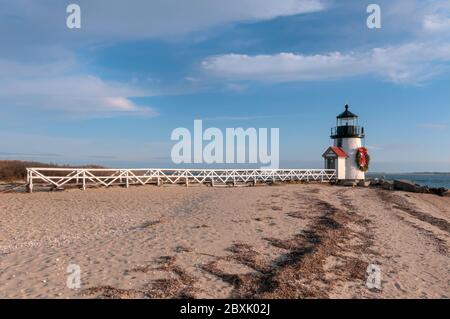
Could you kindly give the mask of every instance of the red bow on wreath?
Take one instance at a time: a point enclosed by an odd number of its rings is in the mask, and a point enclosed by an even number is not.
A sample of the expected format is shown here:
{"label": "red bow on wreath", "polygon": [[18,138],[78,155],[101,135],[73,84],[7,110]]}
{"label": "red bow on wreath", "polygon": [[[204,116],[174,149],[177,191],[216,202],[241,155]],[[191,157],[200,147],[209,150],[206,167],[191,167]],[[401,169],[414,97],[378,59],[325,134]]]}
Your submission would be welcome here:
{"label": "red bow on wreath", "polygon": [[368,169],[370,158],[367,148],[363,147],[359,147],[357,151],[356,158],[357,163],[360,169],[360,170],[365,171],[369,170]]}
{"label": "red bow on wreath", "polygon": [[360,154],[360,158],[359,163],[361,167],[367,166],[365,165],[367,164],[366,161],[367,149],[363,148],[363,147],[359,148],[358,147],[358,151]]}

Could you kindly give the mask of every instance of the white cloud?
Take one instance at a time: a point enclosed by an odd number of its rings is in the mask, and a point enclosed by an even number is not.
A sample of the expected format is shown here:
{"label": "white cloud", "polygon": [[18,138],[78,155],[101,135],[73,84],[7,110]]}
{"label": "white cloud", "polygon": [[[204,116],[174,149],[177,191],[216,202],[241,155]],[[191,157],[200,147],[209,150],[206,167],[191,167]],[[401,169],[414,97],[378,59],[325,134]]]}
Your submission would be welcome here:
{"label": "white cloud", "polygon": [[137,106],[131,101],[125,98],[121,97],[107,97],[103,99],[105,104],[106,105],[112,108],[122,111],[136,111],[140,108]]}
{"label": "white cloud", "polygon": [[429,15],[425,15],[423,21],[423,26],[426,31],[435,32],[449,32],[450,30],[450,17],[445,15],[433,14]]}
{"label": "white cloud", "polygon": [[[193,0],[186,1],[174,0],[134,0],[130,2],[119,0],[79,0],[75,2],[81,7],[82,19],[82,29],[78,32],[66,29],[65,22],[66,14],[65,10],[66,2],[57,2],[49,0],[18,0],[13,2],[0,0],[2,11],[0,15],[0,38],[10,43],[21,41],[17,36],[17,32],[22,32],[21,37],[27,42],[37,43],[45,33],[45,39],[50,41],[61,40],[65,42],[87,41],[108,41],[112,40],[177,36],[229,23],[267,20],[282,16],[286,16],[319,11],[325,9],[325,0]],[[16,30],[15,38],[7,33],[12,29]],[[11,17],[21,17],[15,20]]]}
{"label": "white cloud", "polygon": [[384,21],[383,28],[387,33],[399,31],[412,36],[409,43],[382,47],[378,47],[363,51],[356,50],[352,51],[329,52],[309,55],[293,52],[287,52],[259,55],[233,54],[224,54],[206,58],[202,63],[202,68],[212,74],[230,81],[246,80],[276,82],[329,80],[360,75],[374,75],[392,82],[406,84],[420,84],[447,70],[450,59],[450,44],[448,40],[450,33],[450,2],[430,0],[393,1],[389,0],[380,2],[383,12]]}
{"label": "white cloud", "polygon": [[450,1],[434,0],[378,0],[378,4],[382,7],[383,32],[397,32],[403,36],[410,35],[424,39],[431,35],[445,37],[449,35],[444,32],[449,29],[442,28],[447,22],[447,20],[450,16]]}
{"label": "white cloud", "polygon": [[375,64],[376,68],[370,71],[381,75],[396,83],[417,84],[426,81],[448,69],[448,62],[450,62],[450,43],[429,42],[431,43],[410,43],[402,45],[374,49],[367,62]]}
{"label": "white cloud", "polygon": [[[133,39],[160,38],[185,35],[192,32],[229,23],[266,20],[284,16],[319,11],[325,8],[322,0],[192,0],[188,1],[170,0],[135,0],[131,2],[106,0],[80,0],[76,2],[81,6],[82,30],[69,30],[65,24],[67,3],[48,0],[18,0],[13,2],[0,0],[0,36],[2,40],[0,44],[0,109],[33,108],[57,111],[74,114],[102,116],[110,113],[156,115],[155,111],[150,108],[141,106],[133,102],[132,98],[152,95],[151,92],[140,89],[136,83],[113,83],[84,71],[84,65],[80,65],[75,55],[75,49],[89,45],[95,47],[107,43]],[[185,80],[192,82],[198,82],[192,77]]]}
{"label": "white cloud", "polygon": [[421,14],[422,27],[425,32],[424,36],[437,36],[448,37],[450,29],[450,1],[432,1],[428,0],[422,6],[419,14]]}
{"label": "white cloud", "polygon": [[[351,55],[345,55],[337,52],[323,55],[305,55],[290,53],[282,53],[271,55],[259,55],[253,56],[237,54],[229,54],[211,57],[202,62],[203,68],[215,74],[228,78],[281,82],[288,81],[317,80],[337,76],[349,75],[358,73],[355,68],[352,68],[357,60]],[[318,73],[319,70],[326,71]]]}
{"label": "white cloud", "polygon": [[23,62],[11,59],[4,59],[0,58],[0,79],[15,78],[27,77],[40,76],[44,74],[47,76],[57,75],[68,70],[69,69],[75,67],[75,60],[72,58],[68,59],[67,57],[63,59],[61,58],[54,61],[46,61],[42,63],[35,63]]}
{"label": "white cloud", "polygon": [[16,63],[2,60],[0,65],[4,67],[0,69],[1,78],[0,83],[0,107],[13,111],[29,108],[82,116],[93,117],[117,115],[138,115],[153,116],[157,113],[151,108],[138,105],[131,99],[151,95],[151,92],[126,83],[105,81],[96,76],[86,74],[72,75],[74,69],[65,67],[63,62],[58,62],[41,65]]}
{"label": "white cloud", "polygon": [[375,74],[397,83],[420,83],[439,73],[445,66],[445,62],[450,62],[450,44],[430,43],[410,43],[402,45],[373,49],[368,52],[352,52],[348,53],[334,52],[325,54],[307,55],[292,53],[281,53],[270,55],[258,55],[252,56],[240,54],[228,54],[209,57],[202,62],[202,67],[212,74],[229,79],[238,80],[249,80],[273,82],[306,81],[325,80],[360,75]]}

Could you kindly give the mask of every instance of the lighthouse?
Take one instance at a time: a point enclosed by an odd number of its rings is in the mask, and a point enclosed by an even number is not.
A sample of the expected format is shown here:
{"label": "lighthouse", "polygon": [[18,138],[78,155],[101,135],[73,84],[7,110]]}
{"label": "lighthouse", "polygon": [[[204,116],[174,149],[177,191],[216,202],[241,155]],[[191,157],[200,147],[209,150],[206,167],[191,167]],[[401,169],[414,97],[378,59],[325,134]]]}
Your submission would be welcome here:
{"label": "lighthouse", "polygon": [[364,127],[359,126],[358,121],[358,116],[350,111],[348,105],[345,105],[345,110],[336,117],[336,127],[331,129],[331,137],[334,141],[334,145],[328,148],[323,155],[326,169],[336,169],[337,181],[361,181],[365,179],[365,171],[367,171],[370,159],[367,150],[363,145],[363,140],[365,136],[364,131]]}

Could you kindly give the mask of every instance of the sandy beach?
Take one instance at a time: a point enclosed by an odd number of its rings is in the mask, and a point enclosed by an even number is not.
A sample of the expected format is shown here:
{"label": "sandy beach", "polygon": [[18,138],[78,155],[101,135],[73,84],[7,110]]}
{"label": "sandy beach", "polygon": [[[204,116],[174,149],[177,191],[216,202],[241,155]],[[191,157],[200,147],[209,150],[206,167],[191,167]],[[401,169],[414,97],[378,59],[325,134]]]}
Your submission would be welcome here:
{"label": "sandy beach", "polygon": [[[5,298],[304,298],[450,298],[450,198],[369,188],[351,188],[314,184],[293,184],[289,185],[227,188],[169,186],[165,187],[147,186],[138,187],[40,192],[29,194],[0,194],[0,297]],[[366,271],[369,264],[380,265],[382,289],[369,289],[366,285]],[[81,289],[67,288],[68,264],[80,265],[81,272]]]}

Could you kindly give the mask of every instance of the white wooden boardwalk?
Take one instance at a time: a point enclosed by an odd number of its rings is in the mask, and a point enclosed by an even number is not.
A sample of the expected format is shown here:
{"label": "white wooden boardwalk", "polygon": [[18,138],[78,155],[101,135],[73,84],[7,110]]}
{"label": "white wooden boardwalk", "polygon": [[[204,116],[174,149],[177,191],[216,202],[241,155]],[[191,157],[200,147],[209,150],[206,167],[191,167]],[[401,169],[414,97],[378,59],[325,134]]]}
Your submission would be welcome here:
{"label": "white wooden boardwalk", "polygon": [[265,183],[299,181],[330,182],[336,180],[336,171],[328,169],[98,169],[64,168],[27,168],[27,184],[29,192],[33,191],[34,186],[49,186],[55,188],[61,188],[69,186],[82,188],[83,190],[89,187],[107,187],[117,185],[123,186],[153,184],[159,185],[166,184],[183,184],[187,186],[191,184],[204,184],[212,186],[237,186],[254,185],[258,183]]}

